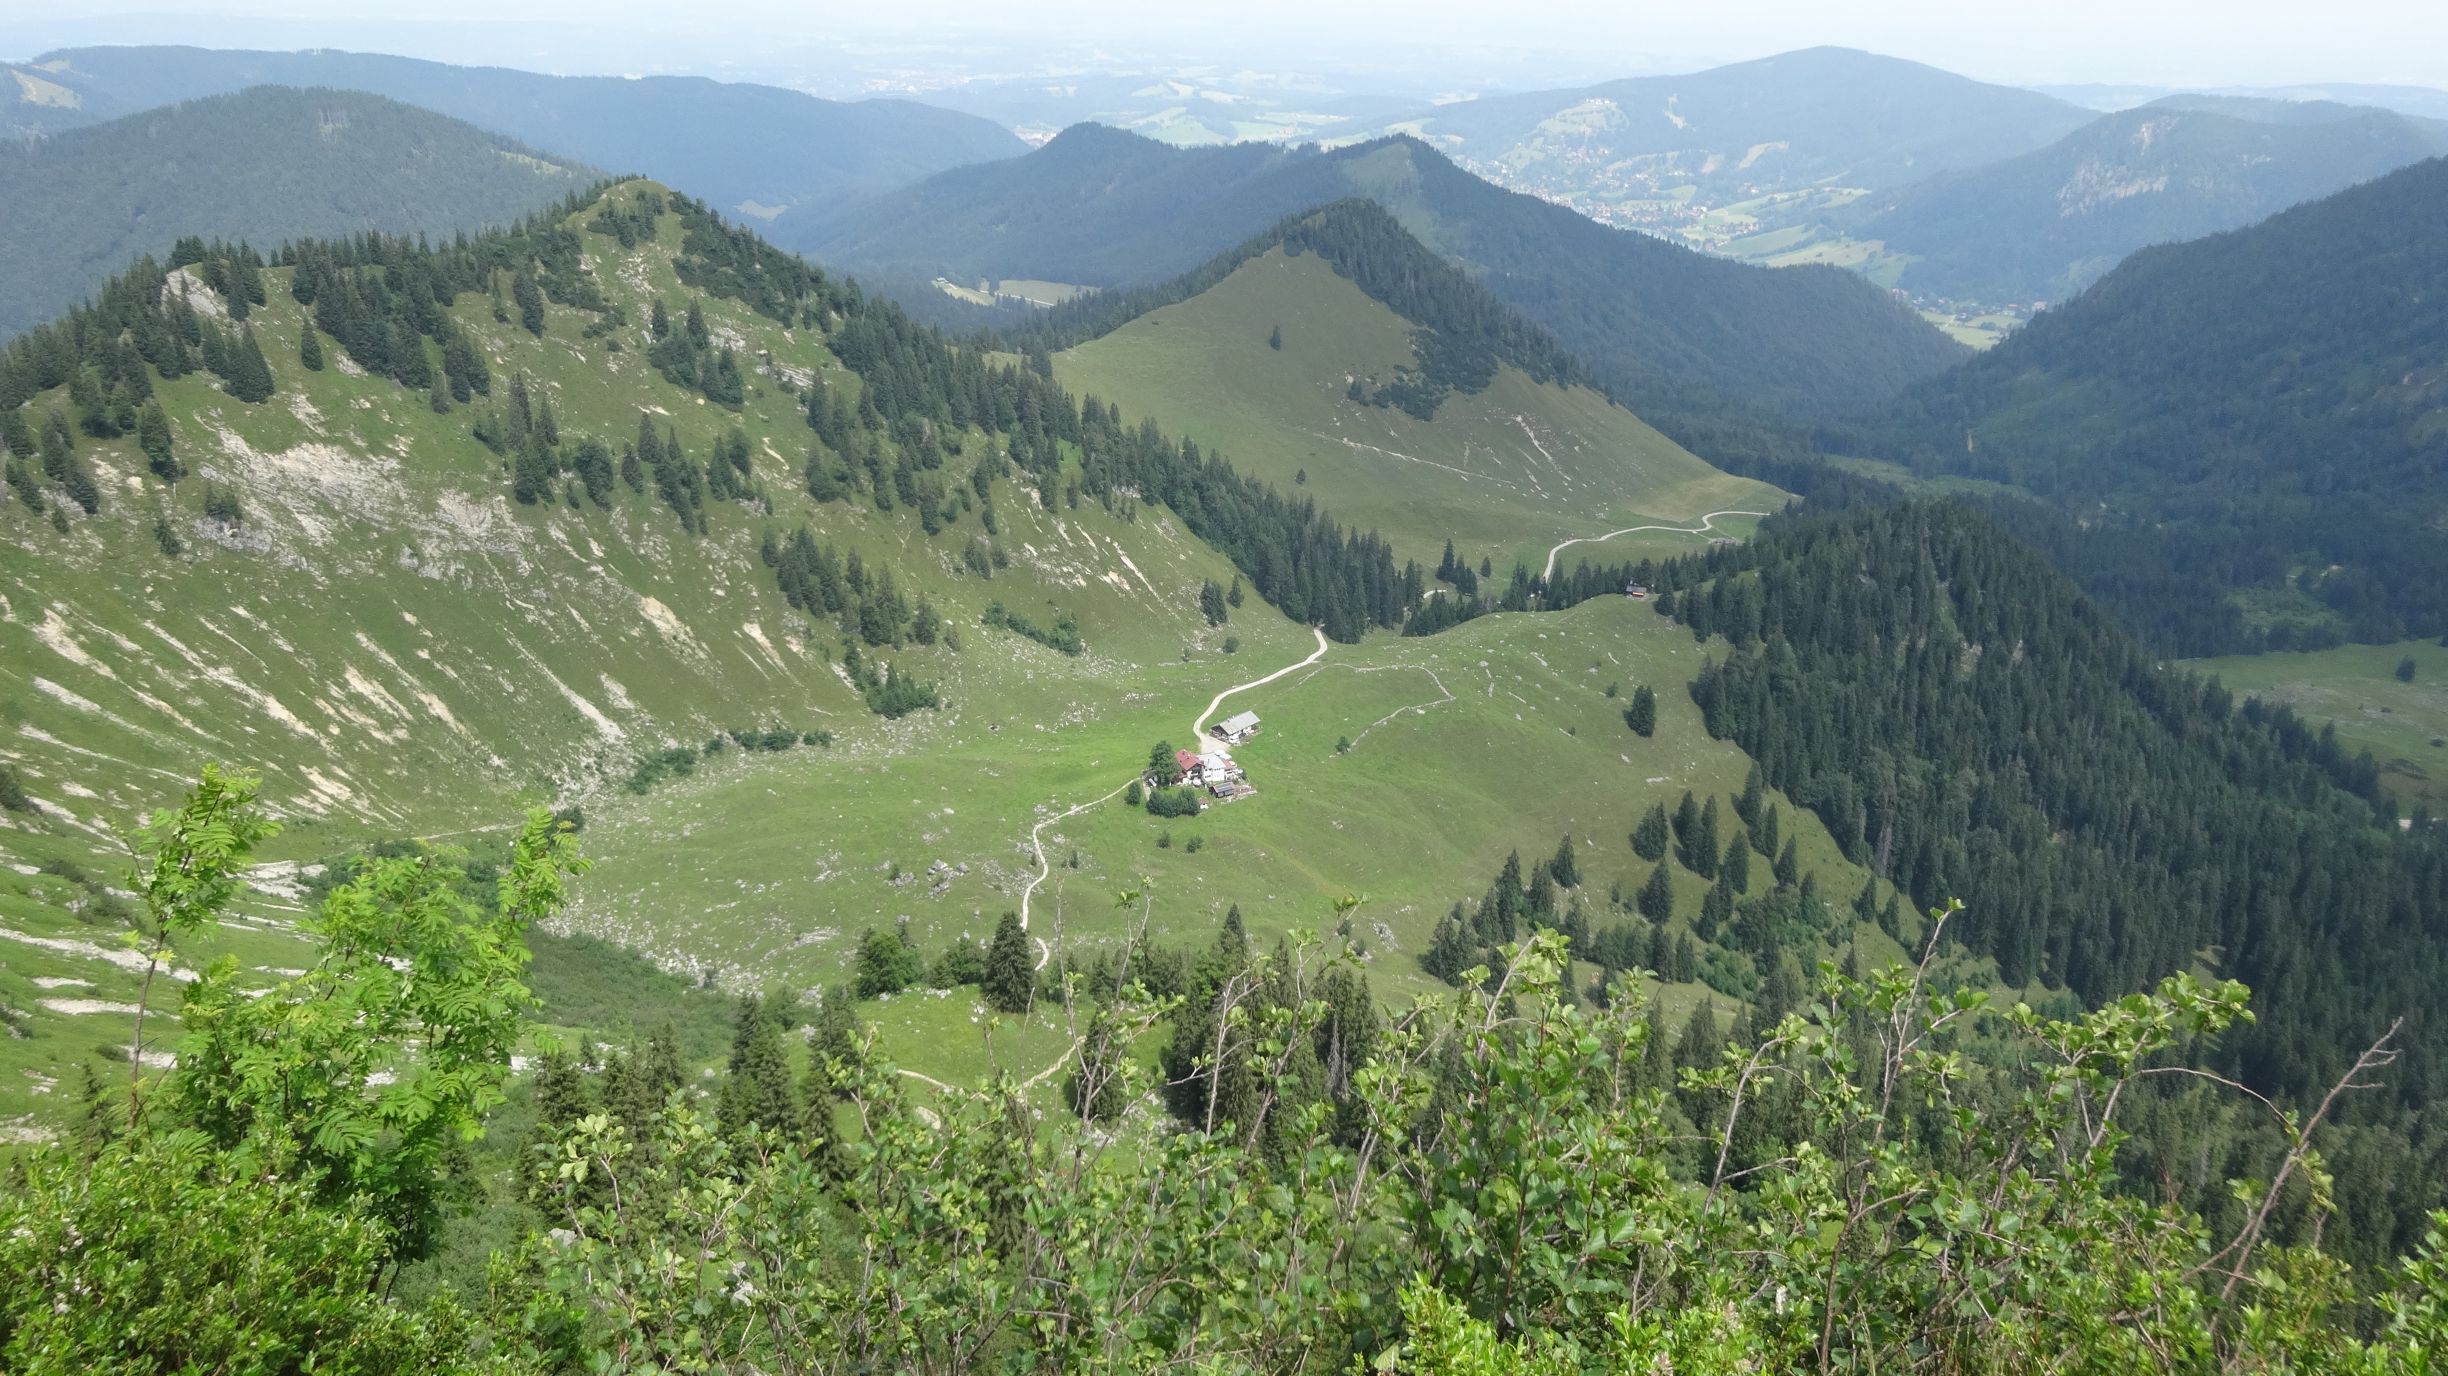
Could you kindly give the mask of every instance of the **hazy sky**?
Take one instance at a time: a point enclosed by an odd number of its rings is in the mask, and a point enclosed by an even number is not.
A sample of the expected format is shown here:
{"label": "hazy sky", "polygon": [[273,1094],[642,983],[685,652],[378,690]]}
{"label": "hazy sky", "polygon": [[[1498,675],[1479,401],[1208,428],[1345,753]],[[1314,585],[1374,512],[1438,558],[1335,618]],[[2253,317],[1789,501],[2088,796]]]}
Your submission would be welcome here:
{"label": "hazy sky", "polygon": [[[37,47],[107,39],[239,46],[271,33],[329,34],[334,47],[393,33],[438,57],[482,58],[493,26],[509,21],[571,26],[571,66],[603,67],[624,52],[635,66],[702,66],[732,45],[749,52],[778,38],[818,42],[882,36],[970,45],[1005,33],[1114,44],[1140,55],[1182,61],[1276,53],[1287,66],[1361,61],[1388,44],[1442,48],[1459,74],[1481,64],[1510,73],[1541,54],[1577,74],[1608,67],[1626,74],[1690,68],[1817,44],[1840,44],[1911,58],[1991,80],[2021,83],[2095,82],[2199,85],[2361,81],[2448,87],[2448,0],[1745,0],[1733,5],[1700,0],[1514,0],[1464,5],[1406,0],[1239,0],[1218,8],[1152,4],[1145,0],[864,0],[734,0],[676,10],[665,0],[423,0],[375,8],[283,0],[41,0],[0,18],[0,43],[21,57]],[[658,39],[676,23],[688,25],[685,44]],[[521,25],[519,49],[532,60],[536,42]]]}

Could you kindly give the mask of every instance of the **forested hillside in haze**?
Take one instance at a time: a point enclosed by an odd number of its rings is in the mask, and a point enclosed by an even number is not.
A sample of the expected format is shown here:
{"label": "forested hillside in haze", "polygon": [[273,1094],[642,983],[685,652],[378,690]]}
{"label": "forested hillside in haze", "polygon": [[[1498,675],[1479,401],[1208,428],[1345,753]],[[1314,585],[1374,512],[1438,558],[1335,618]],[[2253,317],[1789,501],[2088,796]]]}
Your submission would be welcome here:
{"label": "forested hillside in haze", "polygon": [[324,50],[284,52],[131,46],[66,49],[37,58],[46,80],[76,94],[85,109],[142,108],[266,84],[360,90],[427,109],[613,173],[650,175],[733,213],[772,217],[799,206],[877,192],[946,168],[1020,154],[1026,145],[989,121],[904,100],[829,101],[779,87],[684,77],[555,76],[500,67],[459,66],[380,54]]}
{"label": "forested hillside in haze", "polygon": [[263,87],[151,111],[29,142],[0,143],[0,310],[0,339],[47,320],[81,300],[138,255],[164,256],[183,238],[248,241],[267,252],[293,237],[339,238],[363,232],[439,238],[511,223],[584,187],[600,174],[428,111],[358,92]]}
{"label": "forested hillside in haze", "polygon": [[1857,203],[1834,217],[1856,238],[1879,240],[1890,253],[1910,255],[1899,284],[1918,295],[1985,302],[2055,301],[2088,285],[2137,249],[2232,229],[2448,150],[2448,128],[2380,110],[2238,101],[2191,103],[2180,98],[2104,117],[2044,149],[1979,168],[1954,173]]}
{"label": "forested hillside in haze", "polygon": [[1650,419],[1687,413],[1755,415],[1828,414],[1869,403],[1955,363],[1966,351],[1859,276],[1829,267],[1770,270],[1708,257],[1649,236],[1604,227],[1562,206],[1502,190],[1465,172],[1419,140],[1399,137],[1330,151],[1174,150],[1114,131],[1074,130],[1024,159],[979,169],[959,169],[840,215],[814,245],[855,272],[877,267],[905,293],[923,289],[923,274],[1078,281],[1111,288],[1148,285],[1192,269],[1290,212],[1344,196],[1373,199],[1430,248],[1452,259],[1498,299],[1554,334],[1621,403]]}
{"label": "forested hillside in haze", "polygon": [[2142,251],[2080,297],[2044,315],[1959,371],[1914,388],[1870,435],[1919,472],[1996,480],[2040,497],[2087,528],[2062,537],[2063,563],[2154,643],[2185,654],[2435,635],[2448,628],[2448,553],[2437,527],[2448,507],[2448,337],[2439,328],[2438,302],[2448,293],[2448,241],[2430,230],[2448,211],[2448,161],[2433,159],[2237,232]]}

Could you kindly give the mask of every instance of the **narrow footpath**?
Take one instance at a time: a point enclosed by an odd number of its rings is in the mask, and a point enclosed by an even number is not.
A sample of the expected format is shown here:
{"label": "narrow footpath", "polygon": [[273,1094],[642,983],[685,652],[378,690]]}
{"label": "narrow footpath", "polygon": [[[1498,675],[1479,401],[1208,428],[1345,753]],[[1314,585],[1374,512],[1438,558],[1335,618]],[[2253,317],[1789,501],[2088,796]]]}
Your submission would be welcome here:
{"label": "narrow footpath", "polygon": [[1697,527],[1689,528],[1666,525],[1645,525],[1625,528],[1594,537],[1579,537],[1561,542],[1550,551],[1542,577],[1542,581],[1552,581],[1558,558],[1564,549],[1575,544],[1602,542],[1622,535],[1650,531],[1664,531],[1694,535],[1704,535],[1713,531],[1713,521],[1719,517],[1732,516],[1767,517],[1769,512],[1724,510],[1705,514]]}

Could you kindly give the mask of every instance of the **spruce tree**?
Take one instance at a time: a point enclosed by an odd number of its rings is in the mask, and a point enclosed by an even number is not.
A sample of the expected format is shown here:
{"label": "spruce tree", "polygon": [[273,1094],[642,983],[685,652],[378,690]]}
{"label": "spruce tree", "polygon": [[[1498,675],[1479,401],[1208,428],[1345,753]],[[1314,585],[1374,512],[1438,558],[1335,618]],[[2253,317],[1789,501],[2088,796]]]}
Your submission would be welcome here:
{"label": "spruce tree", "polygon": [[735,1034],[718,1105],[718,1120],[726,1135],[738,1135],[752,1124],[779,1130],[794,1128],[800,1120],[780,1021],[766,1005],[752,995],[741,998],[735,1012]]}
{"label": "spruce tree", "polygon": [[317,330],[311,319],[302,319],[300,333],[300,363],[307,371],[320,372],[326,365]]}
{"label": "spruce tree", "polygon": [[532,505],[544,500],[551,495],[558,467],[539,430],[529,430],[514,462],[513,495],[520,504]]}
{"label": "spruce tree", "polygon": [[1673,906],[1672,883],[1668,865],[1659,862],[1653,869],[1638,898],[1638,907],[1643,916],[1654,922],[1664,923],[1671,915]]}
{"label": "spruce tree", "polygon": [[1748,771],[1743,789],[1734,804],[1735,813],[1746,825],[1754,826],[1758,824],[1764,799],[1764,787],[1761,770],[1755,761]]}
{"label": "spruce tree", "polygon": [[1644,738],[1648,738],[1654,735],[1656,721],[1656,701],[1654,693],[1647,685],[1640,685],[1635,688],[1631,701],[1624,714],[1625,723],[1634,733]]}
{"label": "spruce tree", "polygon": [[1570,834],[1561,839],[1558,849],[1547,867],[1557,885],[1567,889],[1579,887],[1582,879]]}
{"label": "spruce tree", "polygon": [[1690,791],[1685,790],[1679,801],[1672,818],[1672,834],[1676,843],[1687,850],[1696,843],[1700,814],[1696,799]]}
{"label": "spruce tree", "polygon": [[1704,895],[1700,915],[1693,925],[1695,933],[1703,941],[1716,941],[1735,915],[1735,894],[1721,879],[1712,884]]}
{"label": "spruce tree", "polygon": [[1754,845],[1762,856],[1772,858],[1777,854],[1780,844],[1779,828],[1780,822],[1777,805],[1771,801],[1763,808],[1758,827],[1753,834]]}
{"label": "spruce tree", "polygon": [[1035,998],[1035,981],[1030,943],[1016,912],[1007,911],[1003,915],[988,949],[981,991],[989,1006],[1008,1014],[1025,1014]]}
{"label": "spruce tree", "polygon": [[644,1048],[632,1061],[629,1078],[629,1098],[625,1108],[632,1124],[641,1124],[662,1109],[670,1096],[686,1086],[686,1071],[679,1053],[674,1029],[667,1021],[650,1035]]}
{"label": "spruce tree", "polygon": [[261,403],[271,397],[275,390],[274,378],[250,325],[242,327],[239,341],[228,357],[231,371],[225,376],[225,390],[238,400],[251,404]]}
{"label": "spruce tree", "polygon": [[1668,820],[1664,804],[1654,804],[1631,835],[1631,846],[1642,859],[1655,863],[1665,858],[1670,841]]}
{"label": "spruce tree", "polygon": [[140,413],[137,429],[140,449],[146,454],[151,471],[166,481],[174,483],[186,472],[174,454],[171,426],[158,401],[149,399]]}
{"label": "spruce tree", "polygon": [[71,1138],[88,1159],[97,1155],[119,1136],[125,1124],[123,1108],[112,1104],[92,1064],[88,1061],[80,1065],[81,1075],[76,1100],[78,1107],[77,1115],[70,1128]]}
{"label": "spruce tree", "polygon": [[1694,856],[1701,862],[1692,868],[1704,877],[1714,878],[1718,867],[1720,830],[1718,799],[1713,794],[1701,811],[1698,829],[1693,841]]}
{"label": "spruce tree", "polygon": [[1797,882],[1799,873],[1797,846],[1796,840],[1789,837],[1780,851],[1773,870],[1774,877],[1778,886],[1792,886]]}
{"label": "spruce tree", "polygon": [[1719,866],[1720,880],[1738,895],[1749,888],[1750,861],[1753,848],[1747,833],[1738,827],[1733,837],[1727,843]]}
{"label": "spruce tree", "polygon": [[593,1109],[586,1077],[568,1054],[556,1048],[543,1052],[537,1059],[532,1092],[538,1134],[557,1134],[575,1124]]}

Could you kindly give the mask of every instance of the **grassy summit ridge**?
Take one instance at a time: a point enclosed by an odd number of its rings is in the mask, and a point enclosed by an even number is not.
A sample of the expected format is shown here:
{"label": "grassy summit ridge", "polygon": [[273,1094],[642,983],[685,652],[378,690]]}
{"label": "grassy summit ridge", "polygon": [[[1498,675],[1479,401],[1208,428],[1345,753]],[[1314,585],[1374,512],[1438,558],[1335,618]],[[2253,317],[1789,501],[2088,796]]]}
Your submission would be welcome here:
{"label": "grassy summit ridge", "polygon": [[[1149,313],[1055,357],[1056,376],[1068,386],[1113,400],[1130,416],[1155,415],[1280,487],[1302,480],[1323,506],[1386,534],[1400,556],[1434,564],[1446,540],[1471,564],[1487,557],[1500,578],[1519,562],[1538,572],[1556,542],[1644,524],[1692,525],[1707,511],[1774,511],[1785,499],[1773,488],[1715,470],[1572,376],[1540,378],[1511,361],[1496,363],[1482,388],[1445,394],[1428,417],[1374,399],[1385,388],[1424,369],[1419,328],[1364,292],[1318,252],[1290,255],[1280,247],[1247,260],[1198,295]],[[1653,534],[1640,549],[1696,548],[1700,537]],[[1623,558],[1627,544],[1587,547],[1590,559]]]}

